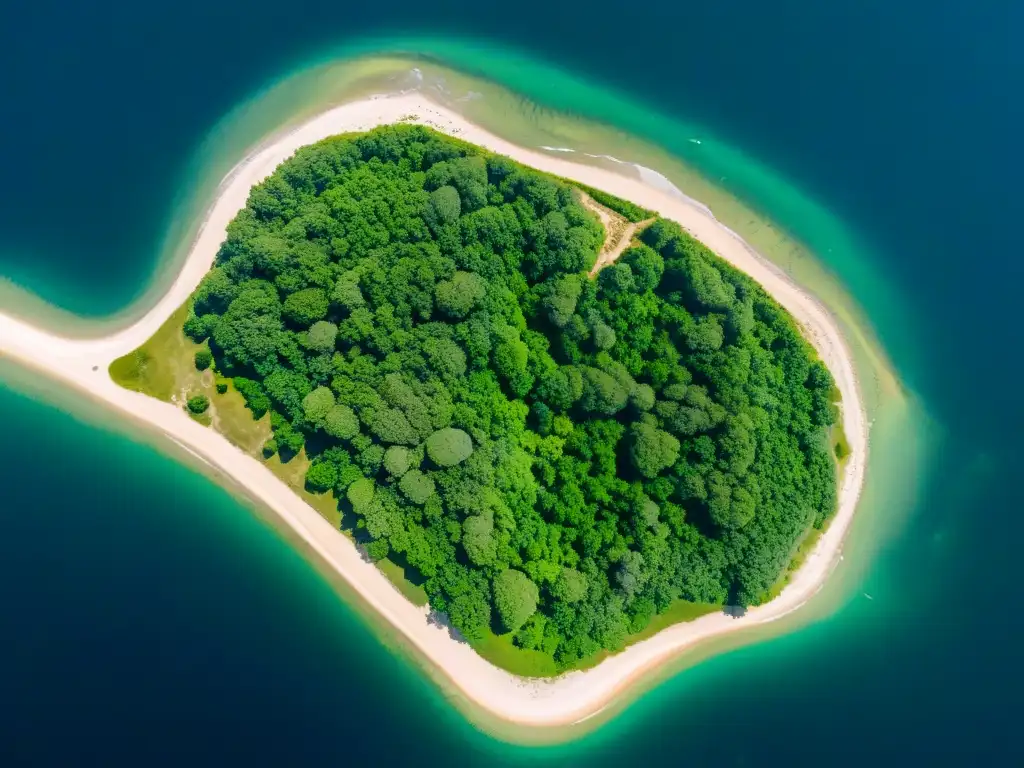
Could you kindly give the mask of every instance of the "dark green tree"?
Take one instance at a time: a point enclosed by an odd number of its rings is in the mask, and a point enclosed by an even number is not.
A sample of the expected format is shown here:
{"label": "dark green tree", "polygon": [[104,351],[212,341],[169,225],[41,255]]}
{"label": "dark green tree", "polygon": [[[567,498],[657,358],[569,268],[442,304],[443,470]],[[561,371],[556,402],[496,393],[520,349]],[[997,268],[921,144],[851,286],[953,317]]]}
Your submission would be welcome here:
{"label": "dark green tree", "polygon": [[187,407],[190,412],[194,414],[202,414],[209,408],[209,398],[205,395],[200,394],[189,397],[187,401]]}

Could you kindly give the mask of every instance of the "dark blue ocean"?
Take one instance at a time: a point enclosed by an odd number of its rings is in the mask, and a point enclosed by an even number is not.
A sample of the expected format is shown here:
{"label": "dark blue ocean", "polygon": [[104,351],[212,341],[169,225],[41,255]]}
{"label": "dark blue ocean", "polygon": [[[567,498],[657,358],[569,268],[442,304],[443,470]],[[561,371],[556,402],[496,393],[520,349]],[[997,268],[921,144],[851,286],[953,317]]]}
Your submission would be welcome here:
{"label": "dark blue ocean", "polygon": [[[886,480],[899,504],[881,492],[862,538],[879,538],[836,611],[796,632],[717,656],[662,683],[597,732],[556,748],[512,746],[476,730],[408,660],[391,652],[323,577],[244,504],[167,450],[86,401],[0,359],[0,765],[617,765],[1007,765],[1024,763],[1019,721],[1024,623],[1015,587],[1024,529],[1018,453],[1024,418],[1021,305],[1024,101],[1024,4],[1003,0],[682,1],[469,3],[462,0],[355,5],[336,2],[152,2],[36,0],[6,3],[0,11],[0,276],[68,311],[93,320],[129,312],[160,280],[194,187],[203,182],[211,133],[234,110],[293,73],[357,51],[419,52],[517,91],[529,109],[562,110],[641,137],[688,162],[813,250],[858,305],[914,406],[915,467]],[[731,148],[764,172],[724,173],[721,156],[695,154],[693,125],[708,144]],[[824,215],[857,239],[857,251],[834,246]],[[0,311],[39,309],[2,292]]]}

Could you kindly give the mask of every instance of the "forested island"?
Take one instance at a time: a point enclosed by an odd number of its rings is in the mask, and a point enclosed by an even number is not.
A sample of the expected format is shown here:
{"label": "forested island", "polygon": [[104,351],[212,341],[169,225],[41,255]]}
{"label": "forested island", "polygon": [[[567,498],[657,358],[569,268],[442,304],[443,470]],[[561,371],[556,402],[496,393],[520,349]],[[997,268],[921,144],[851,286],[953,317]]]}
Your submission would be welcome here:
{"label": "forested island", "polygon": [[[604,650],[615,651],[677,600],[745,606],[765,601],[809,531],[822,528],[836,506],[836,467],[828,432],[836,417],[833,379],[788,315],[762,288],[670,222],[593,189],[602,204],[641,225],[615,262],[594,270],[607,233],[573,185],[420,126],[398,125],[333,138],[302,149],[253,191],[231,226],[213,267],[193,296],[183,331],[202,346],[193,363],[232,384],[257,420],[268,416],[273,432],[262,453],[286,463],[301,454],[309,460],[305,488],[336,500],[368,557],[395,562],[420,580],[430,602],[471,643],[492,632],[551,658],[558,669],[568,669]],[[197,394],[187,408],[200,416],[211,402]]]}

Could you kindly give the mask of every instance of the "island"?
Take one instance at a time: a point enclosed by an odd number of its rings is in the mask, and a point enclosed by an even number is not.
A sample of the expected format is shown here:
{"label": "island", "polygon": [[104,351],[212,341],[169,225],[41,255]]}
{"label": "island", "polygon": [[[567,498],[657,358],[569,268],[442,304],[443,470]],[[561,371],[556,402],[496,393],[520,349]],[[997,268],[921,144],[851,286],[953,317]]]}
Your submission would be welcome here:
{"label": "island", "polygon": [[100,340],[68,340],[0,314],[0,350],[87,390],[162,431],[274,510],[469,698],[501,717],[525,724],[560,725],[590,716],[650,665],[699,639],[785,614],[805,601],[828,575],[863,482],[867,429],[849,354],[826,312],[702,210],[613,173],[513,148],[416,95],[339,106],[259,149],[227,179],[174,286],[149,314],[129,329]]}

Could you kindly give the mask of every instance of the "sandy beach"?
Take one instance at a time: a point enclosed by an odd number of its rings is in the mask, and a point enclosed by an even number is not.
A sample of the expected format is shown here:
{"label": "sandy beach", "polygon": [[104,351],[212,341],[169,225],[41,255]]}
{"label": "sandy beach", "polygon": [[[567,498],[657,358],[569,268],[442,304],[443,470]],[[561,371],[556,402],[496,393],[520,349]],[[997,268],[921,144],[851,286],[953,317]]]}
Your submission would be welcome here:
{"label": "sandy beach", "polygon": [[[868,423],[850,352],[831,313],[696,203],[616,172],[571,162],[569,154],[554,155],[515,146],[416,94],[367,99],[333,108],[259,146],[224,179],[184,265],[168,291],[146,315],[129,327],[101,339],[79,340],[65,338],[0,312],[0,353],[84,391],[123,414],[153,427],[240,483],[305,541],[467,698],[500,720],[528,726],[565,726],[593,716],[644,673],[701,640],[777,619],[799,608],[821,588],[840,556],[842,541],[851,524],[864,481],[868,446]],[[250,189],[302,146],[342,132],[361,131],[400,120],[421,123],[512,158],[524,164],[618,195],[679,223],[719,255],[754,278],[791,313],[834,376],[842,397],[843,425],[851,451],[840,479],[837,514],[809,557],[775,601],[749,610],[741,619],[714,613],[667,629],[584,672],[569,673],[553,680],[528,680],[514,676],[487,663],[467,645],[453,640],[444,628],[428,623],[426,610],[410,604],[371,563],[365,562],[353,544],[260,463],[174,406],[119,387],[108,376],[109,363],[144,343],[189,296],[212,265],[228,224],[245,205]]]}

